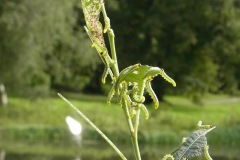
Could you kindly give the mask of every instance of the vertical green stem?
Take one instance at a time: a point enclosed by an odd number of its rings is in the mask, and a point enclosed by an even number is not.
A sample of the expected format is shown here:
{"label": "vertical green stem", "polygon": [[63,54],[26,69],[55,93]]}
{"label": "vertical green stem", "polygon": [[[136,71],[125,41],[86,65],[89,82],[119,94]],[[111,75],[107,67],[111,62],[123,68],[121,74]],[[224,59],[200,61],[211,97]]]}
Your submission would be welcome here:
{"label": "vertical green stem", "polygon": [[118,77],[119,73],[118,64],[117,60],[115,46],[115,39],[114,41],[115,36],[113,31],[112,29],[108,31],[108,34],[110,45],[112,58],[114,62],[111,64],[112,66],[113,69],[114,67],[113,71],[116,75],[117,74]]}
{"label": "vertical green stem", "polygon": [[136,160],[141,160],[141,158],[138,142],[138,130],[139,122],[140,112],[140,108],[138,108],[137,111],[135,119],[134,134],[132,136],[132,141],[135,154]]}
{"label": "vertical green stem", "polygon": [[133,126],[129,112],[129,111],[126,101],[124,101],[123,108],[127,121],[129,128],[129,129],[131,136],[134,134],[134,130]]}
{"label": "vertical green stem", "polygon": [[130,132],[131,139],[134,152],[136,160],[141,160],[140,149],[139,151],[138,140],[138,131],[139,121],[140,113],[140,109],[141,108],[137,109],[136,119],[135,120],[135,125],[133,126],[129,111],[129,107],[127,103],[128,97],[124,97],[123,109],[126,117]]}
{"label": "vertical green stem", "polygon": [[[133,148],[134,148],[136,160],[141,160],[141,158],[138,142],[138,131],[139,123],[140,113],[140,109],[138,106],[135,117],[134,133],[132,136]],[[141,91],[140,89],[139,95],[141,95],[142,96],[144,92],[145,84],[145,82],[144,82],[140,85]]]}

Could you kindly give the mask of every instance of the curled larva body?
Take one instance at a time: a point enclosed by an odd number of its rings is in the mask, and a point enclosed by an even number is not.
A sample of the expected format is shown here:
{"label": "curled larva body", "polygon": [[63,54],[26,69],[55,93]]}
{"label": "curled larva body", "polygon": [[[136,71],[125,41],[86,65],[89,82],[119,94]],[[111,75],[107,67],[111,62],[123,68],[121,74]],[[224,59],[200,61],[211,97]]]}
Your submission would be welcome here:
{"label": "curled larva body", "polygon": [[132,92],[132,100],[135,102],[139,103],[143,103],[145,101],[145,97],[140,93],[139,92],[140,90],[136,84],[134,87],[133,85]]}
{"label": "curled larva body", "polygon": [[209,129],[213,127],[212,125],[202,125],[202,121],[199,121],[197,125],[199,127],[197,128],[204,129]]}
{"label": "curled larva body", "polygon": [[160,75],[168,82],[171,83],[175,88],[176,86],[176,85],[175,81],[166,74],[163,69],[162,69],[158,67],[150,67],[149,65],[149,69],[145,76],[144,75],[143,79],[146,79],[150,77],[154,77],[159,74]]}
{"label": "curled larva body", "polygon": [[174,160],[174,157],[172,155],[168,154],[164,156],[162,160]]}
{"label": "curled larva body", "polygon": [[170,83],[175,87],[176,87],[176,85],[175,81],[166,74],[162,68],[162,74],[160,74],[164,79]]}
{"label": "curled larva body", "polygon": [[140,66],[140,64],[136,64],[131,66],[130,66],[121,71],[118,78],[117,79],[114,85],[115,89],[115,93],[116,91],[118,95],[120,85],[122,81],[124,81],[126,75],[131,72],[133,71]]}
{"label": "curled larva body", "polygon": [[155,108],[156,110],[159,106],[159,102],[157,97],[151,86],[151,82],[150,81],[152,80],[147,80],[146,83],[146,91],[148,92],[154,103]]}
{"label": "curled larva body", "polygon": [[149,117],[149,113],[145,105],[143,104],[142,104],[137,105],[141,108],[145,115],[145,118],[148,119]]}
{"label": "curled larva body", "polygon": [[208,151],[209,147],[210,146],[206,145],[204,147],[204,155],[207,160],[213,160],[210,155]]}
{"label": "curled larva body", "polygon": [[104,71],[102,77],[102,83],[105,83],[107,75],[108,75],[108,73],[113,80],[114,75],[113,77],[113,73],[110,67],[110,65],[112,62],[112,60],[107,53],[108,52],[103,52],[105,53],[101,54],[101,58],[105,66]]}
{"label": "curled larva body", "polygon": [[110,104],[111,103],[111,99],[112,99],[115,93],[114,88],[111,88],[111,89],[108,95],[107,99],[107,103]]}
{"label": "curled larva body", "polygon": [[121,84],[121,88],[118,90],[120,91],[118,97],[118,103],[121,107],[122,101],[123,100],[127,100],[126,96],[127,92],[127,83],[126,82],[122,82]]}

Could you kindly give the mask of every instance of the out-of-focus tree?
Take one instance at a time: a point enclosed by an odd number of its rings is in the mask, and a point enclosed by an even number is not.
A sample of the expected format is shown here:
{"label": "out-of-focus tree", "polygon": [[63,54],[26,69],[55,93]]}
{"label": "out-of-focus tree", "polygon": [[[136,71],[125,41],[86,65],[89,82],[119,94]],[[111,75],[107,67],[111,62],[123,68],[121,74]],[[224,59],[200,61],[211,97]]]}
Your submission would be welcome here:
{"label": "out-of-focus tree", "polygon": [[94,50],[90,48],[90,44],[88,39],[82,28],[78,28],[83,18],[82,12],[79,11],[80,3],[78,0],[71,0],[67,1],[63,0],[23,0],[19,1],[11,0],[2,0],[0,4],[0,80],[15,91],[23,91],[25,94],[29,87],[31,93],[34,89],[37,92],[43,92],[47,91],[50,85],[57,87],[62,86],[72,88],[81,89],[89,82],[94,70],[96,70],[99,59],[95,54]]}
{"label": "out-of-focus tree", "polygon": [[[180,94],[184,93],[192,96],[192,98],[197,100],[203,93],[210,92],[216,93],[221,91],[234,94],[239,87],[240,70],[238,70],[240,63],[240,53],[239,33],[240,27],[238,19],[240,16],[240,4],[239,0],[214,0],[190,1],[184,0],[180,2],[177,0],[166,1],[152,0],[142,0],[137,2],[132,0],[125,1],[111,0],[106,0],[107,9],[111,19],[111,23],[116,35],[116,44],[120,67],[123,68],[136,63],[147,64],[164,68],[167,73],[176,80],[178,88],[173,91]],[[67,1],[63,0],[23,0],[19,1],[11,0],[2,0],[0,4],[0,82],[5,84],[9,90],[11,88],[25,93],[27,88],[33,88],[37,92],[44,92],[50,87],[57,88],[61,87],[80,90],[85,87],[92,90],[99,88],[101,72],[101,67],[98,67],[99,58],[94,49],[90,48],[89,38],[86,35],[83,30],[84,21],[79,0],[71,0]],[[160,79],[153,81],[154,87],[159,89],[158,96],[161,97],[165,94],[165,82],[158,83]],[[168,87],[168,92],[171,92]]]}
{"label": "out-of-focus tree", "polygon": [[[227,1],[223,0],[213,0],[191,1],[185,0],[180,2],[177,0],[166,1],[152,0],[143,0],[136,2],[132,0],[128,1],[119,1],[119,8],[113,11],[115,19],[112,18],[112,23],[116,33],[117,41],[117,49],[121,64],[125,67],[131,64],[140,62],[146,64],[157,65],[164,68],[168,74],[176,80],[178,88],[174,92],[184,93],[190,95],[193,99],[197,101],[201,95],[207,92],[218,92],[223,91],[229,93],[234,93],[239,84],[237,77],[237,64],[239,67],[239,48],[240,28],[238,20],[239,16],[239,8],[236,7],[236,1],[232,0]],[[154,84],[159,90],[158,96],[162,97],[165,86],[158,83]],[[136,60],[136,54],[138,57]]]}

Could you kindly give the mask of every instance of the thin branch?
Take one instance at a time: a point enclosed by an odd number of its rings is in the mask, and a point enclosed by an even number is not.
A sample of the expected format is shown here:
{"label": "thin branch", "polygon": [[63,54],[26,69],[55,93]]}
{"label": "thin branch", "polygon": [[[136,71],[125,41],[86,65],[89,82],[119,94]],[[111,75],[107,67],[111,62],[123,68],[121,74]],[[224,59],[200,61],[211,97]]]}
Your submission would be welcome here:
{"label": "thin branch", "polygon": [[112,142],[103,132],[88,119],[80,110],[69,101],[59,93],[58,94],[65,102],[69,104],[69,106],[73,108],[86,122],[90,125],[101,135],[103,139],[105,139],[108,143],[118,154],[122,159],[123,160],[127,160],[127,159],[123,154]]}

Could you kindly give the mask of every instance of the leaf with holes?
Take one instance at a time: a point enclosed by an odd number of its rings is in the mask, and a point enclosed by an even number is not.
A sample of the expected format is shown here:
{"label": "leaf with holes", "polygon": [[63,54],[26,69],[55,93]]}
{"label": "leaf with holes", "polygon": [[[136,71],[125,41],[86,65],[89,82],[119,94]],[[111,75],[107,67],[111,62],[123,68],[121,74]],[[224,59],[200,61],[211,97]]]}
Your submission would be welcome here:
{"label": "leaf with holes", "polygon": [[183,143],[179,148],[173,155],[175,159],[176,160],[181,160],[185,158],[188,159],[190,159],[194,157],[202,155],[204,152],[204,146],[207,145],[207,139],[205,136],[206,134],[215,128],[216,127],[213,127],[209,129],[203,129],[192,132]]}

